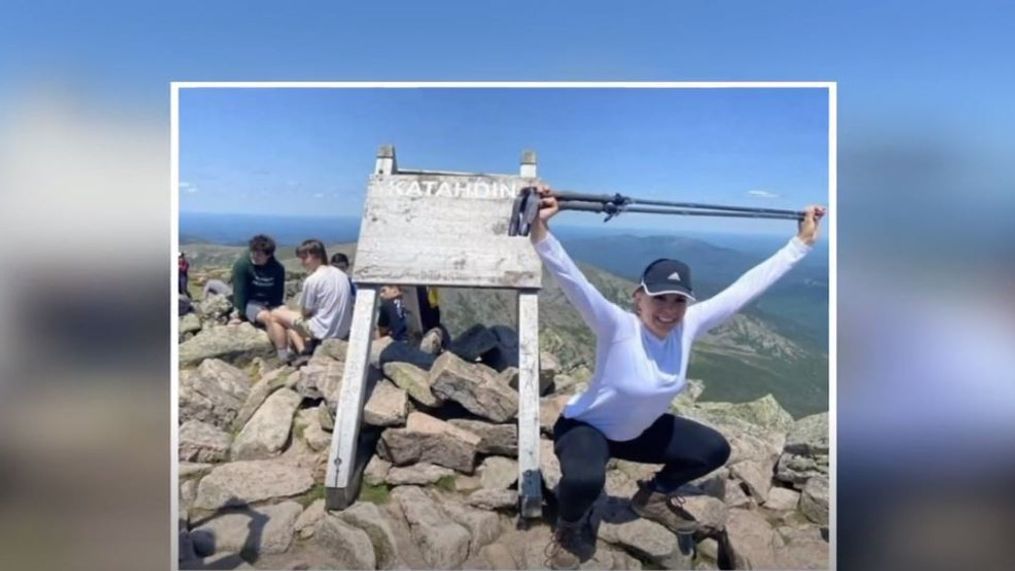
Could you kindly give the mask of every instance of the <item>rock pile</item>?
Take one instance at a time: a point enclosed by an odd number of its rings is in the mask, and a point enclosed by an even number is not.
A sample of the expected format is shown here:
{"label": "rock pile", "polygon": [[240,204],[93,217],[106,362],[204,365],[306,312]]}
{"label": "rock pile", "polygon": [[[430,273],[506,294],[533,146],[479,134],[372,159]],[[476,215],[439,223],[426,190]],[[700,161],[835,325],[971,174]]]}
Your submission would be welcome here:
{"label": "rock pile", "polygon": [[[545,569],[544,549],[550,537],[550,526],[537,521],[522,529],[517,527],[517,370],[496,371],[445,352],[429,372],[400,362],[374,369],[363,421],[381,434],[374,455],[366,468],[359,501],[339,513],[324,510],[323,482],[344,366],[346,343],[332,340],[321,344],[308,364],[297,370],[276,363],[264,333],[249,326],[226,326],[212,307],[184,317],[189,337],[180,346],[180,568],[399,569]],[[640,519],[628,508],[639,479],[647,479],[659,466],[610,461],[605,492],[598,502],[592,519],[600,545],[583,569],[717,569],[722,559],[740,568],[826,568],[828,550],[828,414],[794,420],[770,397],[740,404],[696,402],[703,386],[695,380],[673,405],[680,413],[717,428],[729,439],[733,452],[727,466],[694,484],[706,494],[689,498],[686,505],[712,532],[691,538],[677,535],[656,522]],[[586,379],[560,373],[552,355],[542,355],[541,465],[545,486],[553,491],[561,476],[549,436],[553,424],[570,395],[581,390]]]}

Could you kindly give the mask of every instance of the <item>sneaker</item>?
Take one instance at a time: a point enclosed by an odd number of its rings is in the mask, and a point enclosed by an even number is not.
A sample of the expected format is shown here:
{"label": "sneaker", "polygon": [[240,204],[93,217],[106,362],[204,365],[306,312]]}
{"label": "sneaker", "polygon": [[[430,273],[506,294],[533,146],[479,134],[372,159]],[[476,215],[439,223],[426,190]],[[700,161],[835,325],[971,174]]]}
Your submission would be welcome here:
{"label": "sneaker", "polygon": [[684,498],[676,492],[667,494],[656,490],[650,481],[639,481],[639,490],[633,497],[631,501],[631,508],[638,516],[660,523],[675,533],[686,534],[692,534],[700,528],[699,522],[687,511],[683,508]]}
{"label": "sneaker", "polygon": [[558,518],[557,527],[544,553],[547,558],[546,564],[553,570],[574,570],[579,569],[581,562],[590,559],[595,549],[595,540],[592,536],[587,514],[576,522],[571,523]]}

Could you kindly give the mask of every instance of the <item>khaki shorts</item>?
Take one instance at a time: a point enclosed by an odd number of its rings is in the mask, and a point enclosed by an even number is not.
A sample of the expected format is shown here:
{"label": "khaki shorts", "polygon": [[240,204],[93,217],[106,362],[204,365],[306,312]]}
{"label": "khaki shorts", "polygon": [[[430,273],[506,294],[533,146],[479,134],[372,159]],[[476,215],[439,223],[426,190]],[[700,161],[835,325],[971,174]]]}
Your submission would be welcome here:
{"label": "khaki shorts", "polygon": [[300,316],[293,321],[293,329],[299,333],[302,337],[310,339],[314,337],[309,326],[308,319],[302,316]]}

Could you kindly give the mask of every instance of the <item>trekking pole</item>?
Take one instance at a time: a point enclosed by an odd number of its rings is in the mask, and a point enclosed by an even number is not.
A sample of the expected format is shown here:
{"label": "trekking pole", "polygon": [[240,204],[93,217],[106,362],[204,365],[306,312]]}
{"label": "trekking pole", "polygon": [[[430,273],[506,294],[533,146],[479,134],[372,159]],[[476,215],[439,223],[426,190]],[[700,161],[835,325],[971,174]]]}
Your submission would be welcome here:
{"label": "trekking pole", "polygon": [[[693,203],[643,200],[634,199],[620,194],[610,195],[599,195],[568,192],[553,192],[552,196],[557,198],[560,210],[582,211],[607,214],[604,223],[623,212],[700,216],[800,220],[804,219],[805,213],[800,211]],[[509,236],[527,236],[539,210],[540,197],[535,187],[527,187],[522,189],[513,206],[512,216],[509,226]]]}

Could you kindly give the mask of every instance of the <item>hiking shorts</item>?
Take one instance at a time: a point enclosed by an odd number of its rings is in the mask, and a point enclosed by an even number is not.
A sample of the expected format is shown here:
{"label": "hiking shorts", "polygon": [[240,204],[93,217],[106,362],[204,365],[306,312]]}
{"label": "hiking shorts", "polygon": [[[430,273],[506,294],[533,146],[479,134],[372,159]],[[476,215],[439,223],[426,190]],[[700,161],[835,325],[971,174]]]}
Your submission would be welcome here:
{"label": "hiking shorts", "polygon": [[272,309],[262,302],[250,301],[246,304],[245,315],[249,322],[256,325],[258,324],[257,315],[262,311],[269,311]]}

